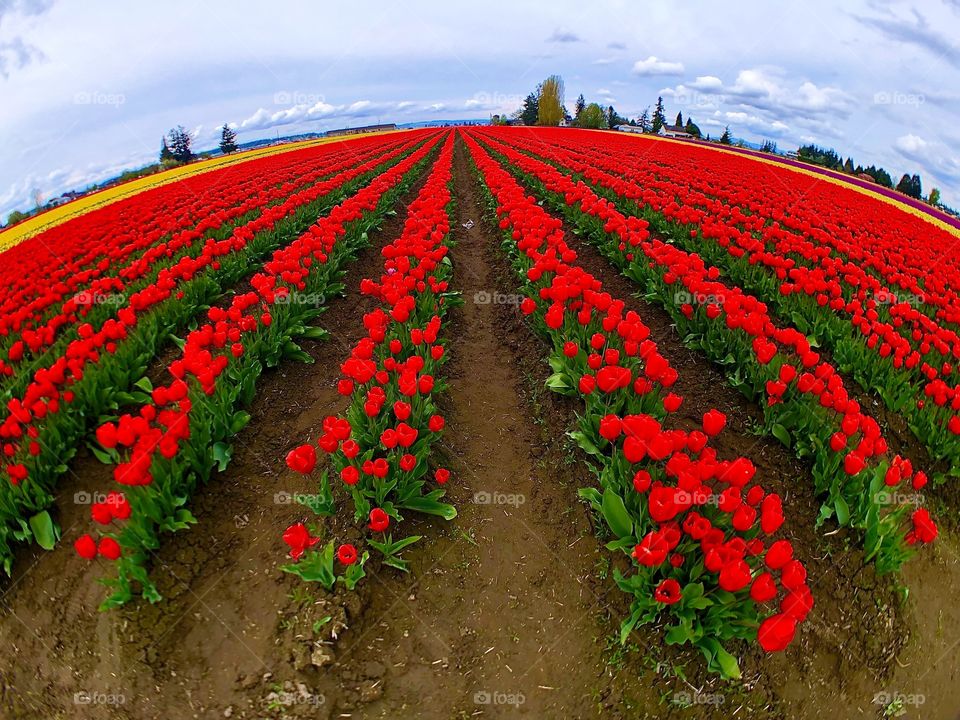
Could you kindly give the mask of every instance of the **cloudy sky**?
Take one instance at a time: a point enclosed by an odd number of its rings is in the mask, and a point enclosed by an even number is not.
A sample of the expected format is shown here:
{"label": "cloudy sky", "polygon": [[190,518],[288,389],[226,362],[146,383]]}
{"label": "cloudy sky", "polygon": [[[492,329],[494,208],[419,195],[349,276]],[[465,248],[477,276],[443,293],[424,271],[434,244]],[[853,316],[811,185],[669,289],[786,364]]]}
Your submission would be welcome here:
{"label": "cloudy sky", "polygon": [[535,84],[553,72],[564,76],[568,108],[579,93],[634,118],[662,94],[671,120],[679,109],[715,136],[728,124],[735,136],[757,141],[770,138],[786,149],[811,141],[853,156],[855,162],[884,165],[897,180],[903,172],[921,172],[925,192],[938,185],[947,204],[960,205],[960,0],[926,0],[910,3],[875,0],[735,3],[615,0],[528,2],[515,0],[321,3],[287,0],[263,3],[168,0],[160,4],[94,0],[0,0],[0,215],[104,178],[156,159],[163,132],[180,123],[194,133],[198,149],[212,147],[224,121],[237,127],[241,141],[374,122],[475,118],[514,110]]}

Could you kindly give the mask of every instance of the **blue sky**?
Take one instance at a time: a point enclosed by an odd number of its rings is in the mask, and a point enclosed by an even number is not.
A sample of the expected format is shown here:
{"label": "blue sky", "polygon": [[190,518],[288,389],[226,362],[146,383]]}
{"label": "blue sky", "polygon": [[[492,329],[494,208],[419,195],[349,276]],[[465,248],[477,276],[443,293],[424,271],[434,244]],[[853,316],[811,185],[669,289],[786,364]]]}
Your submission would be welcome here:
{"label": "blue sky", "polygon": [[568,108],[579,93],[634,117],[663,94],[670,119],[680,110],[715,136],[728,123],[735,135],[752,140],[772,139],[785,149],[810,141],[831,147],[861,163],[884,165],[896,179],[905,172],[922,174],[925,192],[937,185],[949,205],[960,205],[960,0],[928,0],[914,4],[876,0],[735,3],[586,0],[543,3],[491,0],[481,3],[418,1],[326,4],[281,0],[272,3],[168,1],[161,4],[51,0],[0,0],[0,216],[113,174],[155,160],[163,133],[180,123],[195,134],[197,147],[212,147],[224,121],[236,127],[242,140],[374,122],[480,117],[514,110],[535,84],[553,72],[564,76]]}

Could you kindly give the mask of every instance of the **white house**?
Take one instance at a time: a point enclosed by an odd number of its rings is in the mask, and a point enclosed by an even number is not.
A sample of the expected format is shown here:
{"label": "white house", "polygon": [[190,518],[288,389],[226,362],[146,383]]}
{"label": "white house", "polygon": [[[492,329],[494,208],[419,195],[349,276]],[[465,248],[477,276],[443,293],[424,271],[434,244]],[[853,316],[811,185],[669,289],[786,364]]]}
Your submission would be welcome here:
{"label": "white house", "polygon": [[693,137],[690,133],[686,132],[683,127],[668,125],[664,125],[659,129],[658,134],[664,137],[678,138],[683,139],[688,139]]}

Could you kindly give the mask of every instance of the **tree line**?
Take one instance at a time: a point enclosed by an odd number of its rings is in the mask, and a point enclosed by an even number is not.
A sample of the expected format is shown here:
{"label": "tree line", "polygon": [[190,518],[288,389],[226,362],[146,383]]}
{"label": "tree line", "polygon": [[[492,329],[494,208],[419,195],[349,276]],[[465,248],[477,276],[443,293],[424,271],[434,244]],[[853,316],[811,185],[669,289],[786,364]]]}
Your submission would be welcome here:
{"label": "tree line", "polygon": [[[589,129],[611,129],[624,125],[638,128],[645,133],[659,133],[663,127],[683,131],[696,138],[712,140],[708,134],[705,139],[699,126],[688,116],[685,120],[679,111],[673,125],[668,124],[663,98],[659,97],[651,115],[649,106],[636,118],[628,118],[619,114],[612,104],[605,106],[597,102],[588,103],[582,93],[577,97],[572,115],[565,107],[564,84],[561,76],[551,75],[526,96],[521,106],[508,117],[492,116],[490,121],[495,124],[507,124],[512,120],[526,125],[557,126],[563,124]],[[724,144],[733,144],[733,139],[728,126],[717,141]]]}
{"label": "tree line", "polygon": [[[159,157],[160,163],[163,167],[170,167],[185,164],[193,161],[196,157],[192,149],[192,137],[181,124],[172,129],[162,138],[161,149]],[[237,133],[226,122],[221,128],[221,138],[219,144],[220,151],[224,154],[229,154],[238,150],[239,146],[236,141]]]}

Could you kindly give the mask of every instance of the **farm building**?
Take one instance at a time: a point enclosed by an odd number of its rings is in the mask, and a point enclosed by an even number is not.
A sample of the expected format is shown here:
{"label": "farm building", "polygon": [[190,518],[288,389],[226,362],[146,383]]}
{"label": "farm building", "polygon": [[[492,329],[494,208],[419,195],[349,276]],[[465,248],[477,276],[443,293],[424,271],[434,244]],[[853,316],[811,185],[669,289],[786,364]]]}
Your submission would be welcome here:
{"label": "farm building", "polygon": [[328,137],[359,134],[392,130],[398,129],[395,123],[389,124],[383,124],[363,126],[352,128],[346,128],[328,131],[324,134]]}

